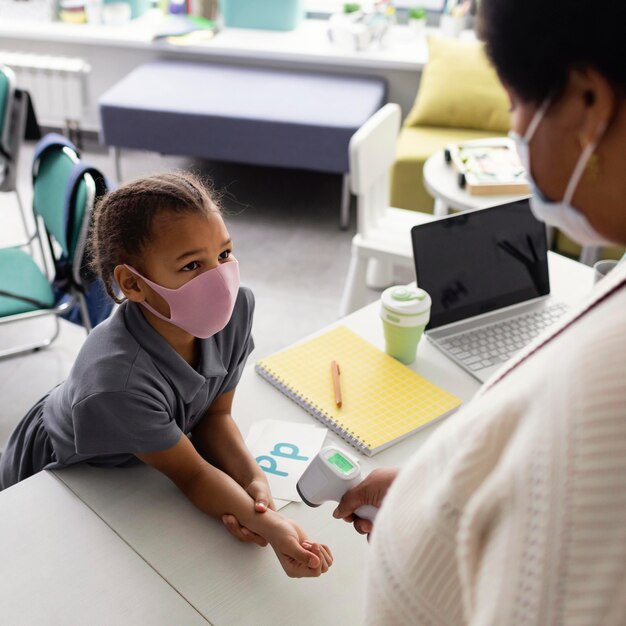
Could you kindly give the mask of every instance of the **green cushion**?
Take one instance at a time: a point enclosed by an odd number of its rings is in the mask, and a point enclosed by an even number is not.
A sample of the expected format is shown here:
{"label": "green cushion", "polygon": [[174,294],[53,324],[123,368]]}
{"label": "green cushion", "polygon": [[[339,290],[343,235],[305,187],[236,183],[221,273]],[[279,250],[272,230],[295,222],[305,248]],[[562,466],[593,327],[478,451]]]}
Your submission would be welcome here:
{"label": "green cushion", "polygon": [[404,124],[408,126],[439,126],[483,130],[503,134],[510,129],[509,99],[485,53],[483,44],[479,41],[431,37],[429,41],[429,60],[423,71],[415,104]]}
{"label": "green cushion", "polygon": [[391,181],[390,204],[395,207],[432,213],[433,199],[425,189],[422,178],[423,165],[429,156],[438,150],[443,149],[448,143],[493,137],[493,132],[435,127],[406,127],[401,130],[398,141],[396,159],[391,172]]}
{"label": "green cushion", "polygon": [[36,211],[44,220],[47,229],[62,248],[63,252],[71,258],[74,251],[78,236],[86,198],[86,183],[81,181],[77,195],[77,205],[80,209],[74,224],[74,230],[70,243],[66,239],[66,229],[64,211],[66,187],[74,162],[63,150],[51,150],[42,157],[34,184],[34,206]]}
{"label": "green cushion", "polygon": [[[0,291],[4,291],[27,297],[44,303],[51,308],[55,303],[54,293],[48,279],[41,271],[30,255],[22,250],[14,248],[0,249]],[[0,317],[37,310],[35,305],[6,296],[0,296]]]}

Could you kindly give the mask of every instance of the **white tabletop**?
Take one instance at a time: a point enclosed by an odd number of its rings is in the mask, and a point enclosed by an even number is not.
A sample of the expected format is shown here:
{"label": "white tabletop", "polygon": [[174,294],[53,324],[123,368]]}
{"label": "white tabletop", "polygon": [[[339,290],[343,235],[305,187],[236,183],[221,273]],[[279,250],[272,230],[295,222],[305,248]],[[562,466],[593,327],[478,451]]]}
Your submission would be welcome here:
{"label": "white tabletop", "polygon": [[108,526],[51,473],[42,472],[2,492],[0,500],[0,620],[2,624],[31,626],[110,625],[207,625],[206,620]]}
{"label": "white tabletop", "polygon": [[[284,574],[271,550],[240,544],[229,536],[220,524],[196,510],[167,479],[147,466],[116,470],[77,466],[54,473],[152,567],[212,624],[258,625],[263,623],[314,625],[329,623],[362,623],[363,570],[366,562],[367,544],[350,526],[331,517],[331,503],[312,510],[301,504],[290,504],[282,513],[300,522],[313,540],[330,544],[336,560],[328,574],[314,580],[289,580]],[[267,418],[316,423],[314,419],[256,374],[249,365],[236,392],[233,414],[245,436],[253,421]],[[414,370],[467,401],[480,386],[476,381],[424,340],[420,344]],[[550,252],[550,269],[555,296],[573,304],[591,289],[592,275],[590,268]],[[431,426],[371,458],[360,457],[365,473],[376,466],[403,465],[433,431]],[[382,349],[383,345],[382,329],[378,316],[378,304],[374,303],[339,321]],[[327,441],[347,445],[330,432]]]}
{"label": "white tabletop", "polygon": [[445,162],[443,150],[439,150],[429,157],[423,166],[423,178],[426,189],[440,204],[436,208],[435,214],[445,214],[444,207],[460,211],[479,209],[502,204],[526,197],[528,195],[471,195],[459,186],[456,170]]}
{"label": "white tabletop", "polygon": [[[84,466],[54,472],[100,516],[156,571],[212,624],[257,626],[263,623],[276,625],[340,623],[361,623],[363,614],[359,603],[368,543],[347,525],[332,518],[330,505],[310,510],[302,504],[292,504],[282,510],[283,514],[301,524],[312,539],[330,545],[336,560],[329,573],[317,579],[296,580],[287,578],[271,549],[242,544],[230,537],[222,525],[194,508],[168,479],[146,466],[116,470],[105,470]],[[267,382],[258,400],[262,406],[279,410],[284,403],[294,404],[285,398],[274,398]],[[291,406],[282,406],[288,416]],[[260,417],[270,415],[266,409]],[[170,623],[186,623],[180,619]]]}

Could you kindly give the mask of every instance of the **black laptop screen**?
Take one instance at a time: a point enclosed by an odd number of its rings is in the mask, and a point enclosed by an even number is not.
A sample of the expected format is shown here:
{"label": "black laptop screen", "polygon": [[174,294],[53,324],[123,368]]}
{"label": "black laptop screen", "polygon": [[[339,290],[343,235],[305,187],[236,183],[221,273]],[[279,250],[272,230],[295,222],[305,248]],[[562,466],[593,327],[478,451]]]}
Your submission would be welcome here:
{"label": "black laptop screen", "polygon": [[440,326],[548,294],[550,290],[548,273],[546,232],[545,225],[535,219],[530,210],[528,199],[486,209],[462,213],[417,226],[412,229],[412,237],[417,283],[431,295],[432,301],[430,328],[436,328]]}

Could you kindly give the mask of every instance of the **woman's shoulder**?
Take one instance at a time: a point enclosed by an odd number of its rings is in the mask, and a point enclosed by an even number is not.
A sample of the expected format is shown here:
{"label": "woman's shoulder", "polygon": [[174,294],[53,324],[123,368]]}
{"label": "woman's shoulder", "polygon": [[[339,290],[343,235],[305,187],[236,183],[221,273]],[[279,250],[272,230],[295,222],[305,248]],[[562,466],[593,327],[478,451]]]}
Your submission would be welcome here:
{"label": "woman's shoulder", "polygon": [[600,300],[574,324],[570,336],[563,339],[567,349],[557,364],[568,376],[564,383],[568,384],[576,394],[589,394],[609,385],[619,389],[626,405],[626,388],[623,384],[626,372],[626,284],[615,292]]}

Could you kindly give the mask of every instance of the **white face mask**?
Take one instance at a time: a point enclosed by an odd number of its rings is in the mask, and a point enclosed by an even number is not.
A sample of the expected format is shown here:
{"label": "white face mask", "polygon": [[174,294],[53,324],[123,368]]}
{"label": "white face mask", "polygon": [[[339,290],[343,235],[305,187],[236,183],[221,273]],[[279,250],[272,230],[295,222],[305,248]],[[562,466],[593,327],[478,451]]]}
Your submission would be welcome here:
{"label": "white face mask", "polygon": [[557,228],[582,245],[588,245],[601,246],[610,243],[606,238],[595,230],[586,217],[571,205],[571,201],[585,168],[599,141],[604,132],[603,128],[598,135],[598,139],[586,146],[583,150],[571,176],[562,201],[556,202],[549,200],[533,180],[531,170],[529,145],[551,102],[549,97],[535,113],[523,137],[514,132],[509,132],[509,137],[515,142],[522,165],[525,167],[532,194],[530,201],[531,210],[537,219]]}

